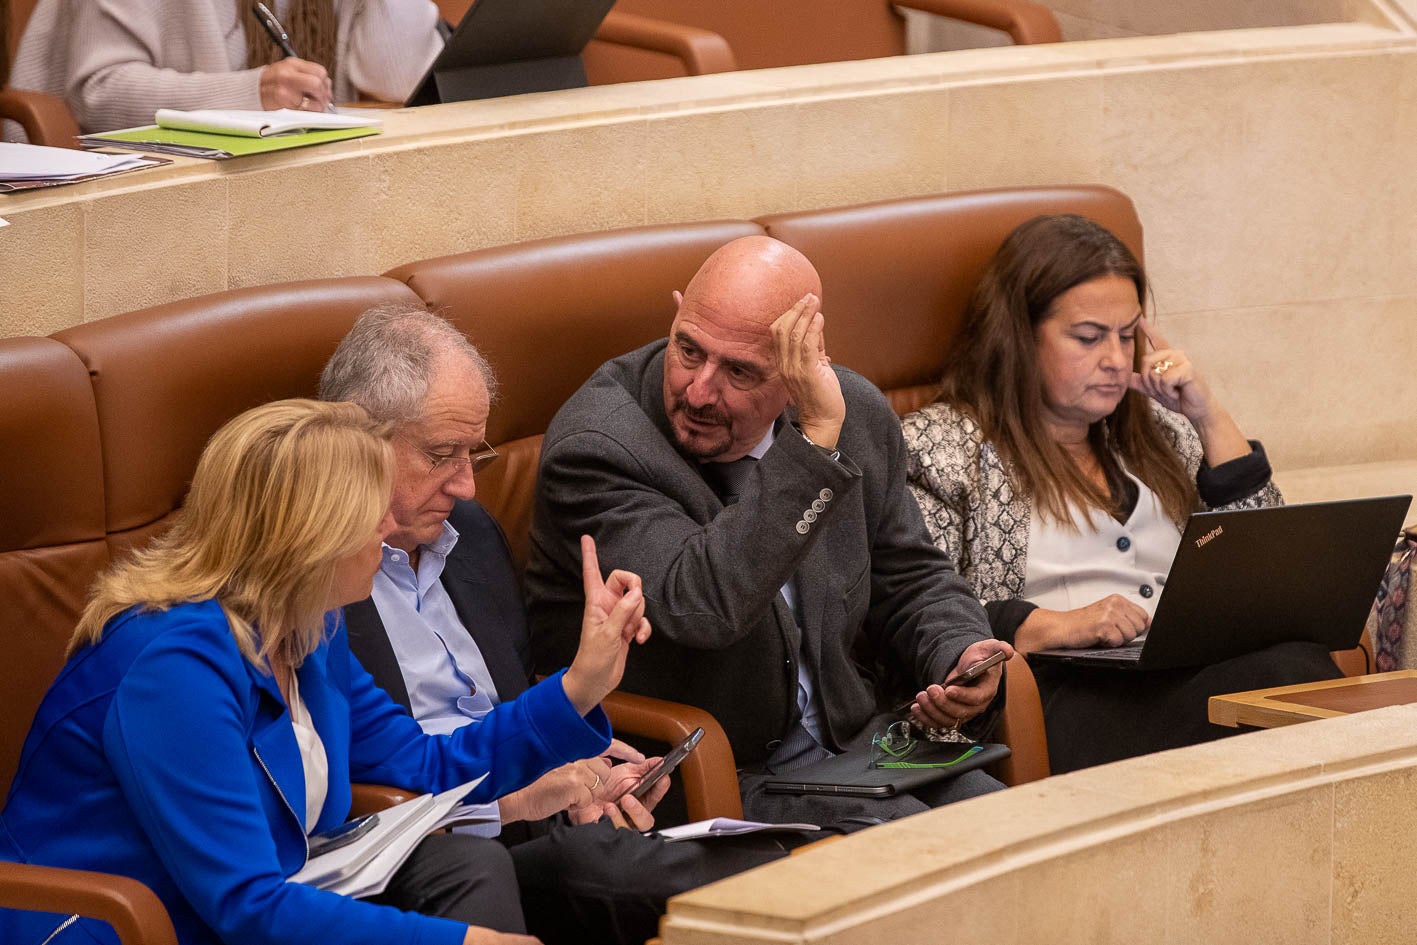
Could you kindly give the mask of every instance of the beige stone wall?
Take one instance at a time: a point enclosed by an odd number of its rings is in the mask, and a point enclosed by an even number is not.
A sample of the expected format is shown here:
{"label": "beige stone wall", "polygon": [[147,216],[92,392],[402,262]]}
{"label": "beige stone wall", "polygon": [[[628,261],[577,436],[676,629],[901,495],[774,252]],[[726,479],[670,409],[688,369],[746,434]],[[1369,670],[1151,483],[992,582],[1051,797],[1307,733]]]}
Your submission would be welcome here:
{"label": "beige stone wall", "polygon": [[339,145],[224,163],[180,162],[163,171],[1,200],[0,334],[38,333],[175,298],[293,278],[379,272],[407,260],[534,237],[639,224],[750,215],[941,191],[1058,182],[1107,183],[1133,196],[1143,220],[1161,327],[1202,364],[1248,433],[1264,438],[1280,470],[1417,460],[1408,389],[1417,336],[1417,39],[1396,18],[1388,28],[1356,23],[978,50],[600,88],[388,114],[385,135]]}
{"label": "beige stone wall", "polygon": [[1371,945],[1411,941],[1417,922],[1417,846],[1409,842],[1406,823],[1417,788],[1417,707],[1408,706],[1247,735],[1051,778],[872,829],[673,899],[662,930],[664,945],[770,942],[833,945],[1094,945],[1098,943],[1148,943],[1152,945]]}
{"label": "beige stone wall", "polygon": [[[1380,0],[1266,0],[1262,2],[1235,2],[1231,0],[1189,0],[1185,2],[1139,3],[1134,0],[1049,0],[1044,5],[1054,12],[1066,41],[1074,41],[1160,35],[1185,32],[1281,27],[1330,23],[1365,22],[1384,24],[1392,14],[1392,8]],[[910,52],[928,52],[1008,45],[1008,37],[998,31],[908,10]]]}

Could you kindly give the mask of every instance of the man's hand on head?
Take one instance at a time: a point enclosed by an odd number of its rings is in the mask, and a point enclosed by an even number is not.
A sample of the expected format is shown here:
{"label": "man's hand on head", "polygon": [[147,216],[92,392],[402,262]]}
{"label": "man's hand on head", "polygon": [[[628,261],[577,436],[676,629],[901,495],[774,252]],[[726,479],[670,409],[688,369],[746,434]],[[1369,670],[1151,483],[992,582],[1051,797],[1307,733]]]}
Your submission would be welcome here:
{"label": "man's hand on head", "polygon": [[791,402],[798,408],[800,429],[813,444],[834,450],[847,412],[839,381],[825,352],[824,317],[820,309],[820,298],[809,292],[791,308],[776,319],[771,327],[777,364]]}

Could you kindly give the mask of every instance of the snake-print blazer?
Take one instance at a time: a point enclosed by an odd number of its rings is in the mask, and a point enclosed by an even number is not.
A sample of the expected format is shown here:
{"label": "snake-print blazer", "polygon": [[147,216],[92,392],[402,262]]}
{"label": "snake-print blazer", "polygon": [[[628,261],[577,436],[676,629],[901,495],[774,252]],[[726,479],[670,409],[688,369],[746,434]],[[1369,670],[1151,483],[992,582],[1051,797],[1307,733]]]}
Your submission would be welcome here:
{"label": "snake-print blazer", "polygon": [[[908,415],[902,423],[909,456],[909,484],[934,540],[955,562],[959,574],[970,582],[979,598],[986,603],[1023,597],[1032,507],[1032,497],[1015,488],[994,444],[984,441],[977,423],[948,404],[935,403]],[[1204,455],[1199,439],[1187,419],[1152,402],[1153,413],[1190,475],[1198,475]],[[1284,504],[1278,488],[1267,478],[1257,491],[1216,508],[1232,509],[1269,507]]]}

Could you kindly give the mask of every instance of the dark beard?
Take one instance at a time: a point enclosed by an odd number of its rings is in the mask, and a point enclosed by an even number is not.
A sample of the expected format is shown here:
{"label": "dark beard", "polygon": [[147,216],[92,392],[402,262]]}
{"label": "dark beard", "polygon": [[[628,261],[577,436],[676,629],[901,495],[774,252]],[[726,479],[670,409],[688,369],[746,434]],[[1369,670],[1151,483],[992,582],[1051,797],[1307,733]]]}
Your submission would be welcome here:
{"label": "dark beard", "polygon": [[[679,451],[694,459],[702,461],[710,461],[728,451],[732,446],[731,428],[727,418],[720,412],[712,408],[693,408],[682,398],[676,398],[673,402],[671,410],[671,429],[674,434],[675,444]],[[722,444],[707,451],[692,450],[680,437],[679,431],[672,421],[672,415],[682,415],[691,419],[720,426],[725,432],[726,438]]]}

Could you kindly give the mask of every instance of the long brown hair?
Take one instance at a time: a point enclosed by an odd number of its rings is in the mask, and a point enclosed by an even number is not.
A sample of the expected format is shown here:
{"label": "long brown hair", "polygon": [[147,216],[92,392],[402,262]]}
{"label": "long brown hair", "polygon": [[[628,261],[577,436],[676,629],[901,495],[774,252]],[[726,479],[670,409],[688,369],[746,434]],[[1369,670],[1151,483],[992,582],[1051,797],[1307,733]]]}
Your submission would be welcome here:
{"label": "long brown hair", "polygon": [[99,640],[108,621],[133,605],[160,611],[181,602],[214,599],[223,607],[240,652],[262,670],[272,657],[295,668],[319,645],[339,562],[368,543],[389,505],[393,471],[390,425],[373,420],[357,405],[293,399],[268,403],[235,417],[214,434],[199,459],[186,501],[169,529],[149,546],[116,564],[98,578],[69,646],[70,653]]}
{"label": "long brown hair", "polygon": [[[1040,515],[1068,527],[1073,522],[1072,509],[1097,509],[1113,514],[1125,493],[1124,467],[1147,484],[1158,497],[1167,515],[1180,526],[1197,506],[1197,489],[1155,420],[1145,396],[1129,389],[1114,413],[1090,426],[1087,437],[1107,479],[1106,491],[1089,479],[1049,432],[1043,421],[1044,400],[1035,334],[1038,325],[1052,316],[1055,299],[1070,289],[1097,278],[1116,274],[1134,282],[1140,304],[1149,298],[1145,270],[1129,249],[1109,230],[1079,215],[1038,216],[1013,230],[989,263],[967,306],[962,333],[944,363],[938,399],[973,417],[1004,459],[1014,486],[1031,495]],[[1133,369],[1141,367],[1143,336],[1137,332]]]}
{"label": "long brown hair", "polygon": [[[338,32],[333,0],[292,0],[288,12],[281,23],[286,28],[291,46],[301,58],[323,65],[331,76],[335,75]],[[245,31],[247,51],[247,68],[258,68],[283,58],[283,53],[273,42],[255,15],[254,4],[243,0],[237,0],[242,24]],[[274,0],[268,0],[267,6],[274,8]]]}

